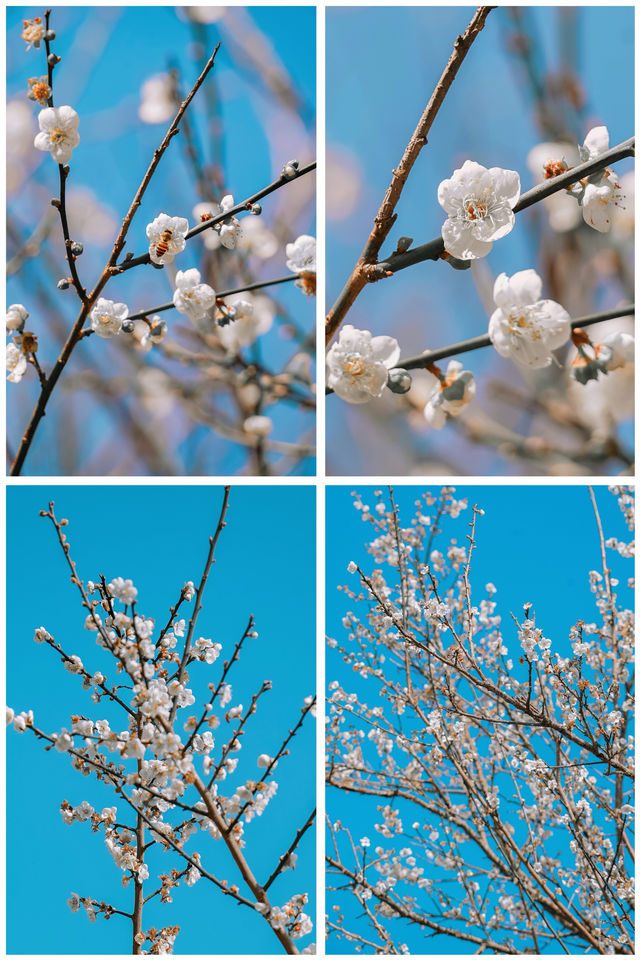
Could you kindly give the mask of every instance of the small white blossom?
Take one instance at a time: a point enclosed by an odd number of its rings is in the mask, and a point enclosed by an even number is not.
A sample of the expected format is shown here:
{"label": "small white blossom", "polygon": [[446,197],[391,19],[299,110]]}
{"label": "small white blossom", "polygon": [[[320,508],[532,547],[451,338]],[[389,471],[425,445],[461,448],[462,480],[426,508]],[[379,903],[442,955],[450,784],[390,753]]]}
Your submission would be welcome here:
{"label": "small white blossom", "polygon": [[22,39],[27,43],[26,52],[32,47],[38,50],[44,36],[44,23],[41,17],[34,17],[36,18],[23,20],[23,29],[21,35]]}
{"label": "small white blossom", "polygon": [[[601,172],[590,177],[586,184],[580,201],[585,222],[600,232],[610,231],[614,209],[625,199],[616,174],[608,167]],[[599,126],[591,129],[585,138],[583,146],[579,148],[581,162],[587,162],[598,158],[609,150],[609,133],[606,126]]]}
{"label": "small white blossom", "polygon": [[172,262],[175,256],[185,248],[186,242],[186,234],[189,228],[187,219],[179,217],[171,217],[164,213],[160,213],[146,228],[146,235],[149,241],[149,256],[152,261],[159,264],[166,264]]}
{"label": "small white blossom", "polygon": [[258,295],[244,294],[243,299],[233,301],[228,304],[235,312],[234,322],[218,328],[218,335],[225,348],[231,352],[237,352],[243,347],[248,346],[255,342],[257,338],[271,329],[276,312],[273,302],[267,297]]}
{"label": "small white blossom", "polygon": [[[241,232],[240,222],[235,217],[231,216],[228,219],[215,227],[222,245],[229,249],[235,249]],[[230,194],[223,197],[220,203],[219,210],[220,215],[225,214],[234,207],[234,197]]]}
{"label": "small white blossom", "polygon": [[351,574],[355,573],[357,569],[357,565],[354,561],[350,561],[348,564],[347,569],[350,574]]}
{"label": "small white blossom", "polygon": [[67,164],[71,159],[73,149],[81,141],[78,132],[79,117],[75,110],[69,106],[48,107],[39,112],[38,119],[40,131],[35,137],[34,145],[37,149],[50,152],[52,157],[57,164]]}
{"label": "small white blossom", "polygon": [[8,372],[7,380],[11,382],[19,383],[27,369],[28,363],[26,356],[21,350],[12,343],[9,343],[6,348],[6,368]]}
{"label": "small white blossom", "polygon": [[475,395],[476,386],[473,374],[467,370],[463,370],[463,365],[460,361],[452,360],[448,365],[446,373],[442,379],[436,386],[424,409],[425,419],[436,429],[440,429],[445,425],[447,416],[457,416],[468,403],[472,401]]}
{"label": "small white blossom", "polygon": [[612,356],[607,365],[607,371],[615,370],[634,362],[635,356],[635,340],[633,335],[621,331],[617,331],[604,338],[603,343],[611,349]]}
{"label": "small white blossom", "polygon": [[604,233],[609,232],[615,208],[625,199],[616,174],[607,167],[598,183],[586,183],[582,200],[582,211],[585,222],[598,231]]}
{"label": "small white blossom", "polygon": [[189,603],[194,597],[196,592],[195,587],[193,581],[187,581],[184,586],[182,592],[184,599]]}
{"label": "small white blossom", "polygon": [[494,241],[507,235],[513,228],[515,221],[513,209],[520,197],[520,179],[517,172],[496,167],[488,168],[468,159],[450,178],[441,182],[438,188],[438,201],[449,217],[442,226],[442,236],[446,250],[457,259],[468,260],[486,256],[491,249]]}
{"label": "small white blossom", "polygon": [[257,760],[257,766],[263,768],[267,768],[272,762],[273,758],[266,754],[260,754]]}
{"label": "small white blossom", "polygon": [[138,109],[138,115],[143,122],[152,124],[165,122],[175,115],[177,108],[173,85],[167,73],[151,75],[143,84],[141,91],[141,102]]}
{"label": "small white blossom", "polygon": [[287,268],[298,275],[299,279],[295,282],[308,296],[316,293],[316,238],[308,235],[301,235],[292,243],[287,244],[285,250],[287,259],[286,264]]}
{"label": "small white blossom", "polygon": [[71,893],[71,897],[67,900],[67,904],[72,912],[77,913],[82,903],[81,898],[75,893]]}
{"label": "small white blossom", "polygon": [[128,317],[128,308],[126,304],[100,298],[97,301],[90,314],[91,328],[97,335],[103,338],[111,338],[118,335],[121,330],[123,321]]}
{"label": "small white blossom", "polygon": [[400,356],[400,349],[397,339],[387,336],[372,337],[370,331],[357,329],[348,324],[342,327],[338,341],[333,344],[327,354],[327,384],[341,399],[354,403],[363,403],[381,395],[387,383],[389,369],[396,365]]}
{"label": "small white blossom", "polygon": [[526,366],[540,368],[548,366],[552,361],[552,351],[566,343],[571,333],[570,317],[566,310],[554,301],[541,299],[542,281],[535,271],[531,269],[517,272],[510,279],[504,272],[496,279],[493,294],[497,310],[492,314],[489,325],[489,336],[498,353]]}
{"label": "small white blossom", "polygon": [[119,577],[108,583],[108,591],[111,596],[120,600],[125,604],[130,605],[135,601],[138,592],[131,579],[126,579]]}
{"label": "small white blossom", "polygon": [[178,312],[188,315],[192,321],[203,320],[216,304],[216,292],[207,284],[201,282],[200,272],[195,268],[184,271],[178,271],[175,280],[176,287],[173,297],[173,302]]}
{"label": "small white blossom", "polygon": [[260,437],[265,437],[269,435],[273,428],[273,423],[270,418],[262,415],[254,415],[244,419],[243,428],[246,433],[250,433]]}
{"label": "small white blossom", "polygon": [[26,320],[30,316],[26,309],[22,304],[13,304],[7,309],[6,318],[6,329],[8,333],[22,333]]}

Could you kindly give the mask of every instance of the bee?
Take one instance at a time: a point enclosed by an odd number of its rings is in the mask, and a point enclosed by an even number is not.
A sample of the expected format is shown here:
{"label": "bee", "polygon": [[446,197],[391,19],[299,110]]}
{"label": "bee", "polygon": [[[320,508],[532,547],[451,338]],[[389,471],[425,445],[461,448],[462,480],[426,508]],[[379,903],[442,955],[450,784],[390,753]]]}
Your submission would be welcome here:
{"label": "bee", "polygon": [[167,253],[169,244],[172,238],[172,231],[169,229],[165,229],[161,235],[155,246],[156,256],[161,257]]}

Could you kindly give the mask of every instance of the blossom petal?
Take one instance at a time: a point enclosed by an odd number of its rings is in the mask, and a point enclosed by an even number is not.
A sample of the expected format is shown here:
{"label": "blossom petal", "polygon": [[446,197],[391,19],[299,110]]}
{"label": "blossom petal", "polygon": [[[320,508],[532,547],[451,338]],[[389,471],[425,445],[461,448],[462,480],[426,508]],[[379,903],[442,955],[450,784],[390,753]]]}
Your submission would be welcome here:
{"label": "blossom petal", "polygon": [[388,336],[375,336],[371,341],[372,355],[373,359],[385,365],[385,367],[390,368],[396,365],[400,357],[400,346],[395,338]]}

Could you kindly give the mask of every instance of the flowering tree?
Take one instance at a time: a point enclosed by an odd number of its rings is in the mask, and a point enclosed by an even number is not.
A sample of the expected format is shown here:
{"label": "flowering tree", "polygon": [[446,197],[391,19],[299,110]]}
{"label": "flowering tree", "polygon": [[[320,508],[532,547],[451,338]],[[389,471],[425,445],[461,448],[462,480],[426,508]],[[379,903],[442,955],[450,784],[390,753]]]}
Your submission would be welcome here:
{"label": "flowering tree", "polygon": [[[374,506],[356,494],[355,505],[371,528],[370,564],[348,563],[359,584],[355,591],[343,588],[352,605],[344,617],[345,639],[329,639],[344,665],[329,686],[327,752],[327,888],[329,936],[367,953],[408,953],[405,936],[435,938],[441,952],[552,953],[633,953],[633,799],[632,716],[634,639],[632,610],[624,605],[634,581],[618,578],[613,568],[631,565],[635,545],[606,535],[593,489],[594,537],[602,563],[587,575],[597,612],[587,611],[570,629],[568,641],[557,637],[550,624],[536,622],[535,597],[527,597],[522,614],[502,620],[492,582],[481,597],[472,588],[474,552],[485,536],[483,511],[445,486],[439,495],[422,494],[411,524],[401,521],[392,489],[387,500],[376,490]],[[629,530],[634,527],[633,495],[628,488],[612,487]],[[365,821],[375,819],[378,844],[361,835]],[[467,511],[466,538],[445,535],[461,523]],[[518,656],[510,641],[517,634]]]}
{"label": "flowering tree", "polygon": [[[634,154],[634,137],[612,145],[605,124],[585,125],[586,95],[572,79],[571,64],[563,64],[562,83],[539,75],[539,58],[531,52],[533,42],[516,10],[519,47],[539,96],[533,116],[547,142],[530,147],[528,160],[537,185],[525,191],[519,171],[467,159],[432,191],[432,208],[442,207],[441,235],[425,243],[401,234],[404,218],[415,217],[417,171],[410,201],[404,192],[425,147],[457,146],[465,122],[443,128],[441,115],[453,89],[463,87],[472,103],[465,60],[483,56],[485,65],[492,62],[494,51],[480,51],[495,18],[508,19],[507,8],[478,7],[466,29],[454,42],[453,51],[398,162],[356,264],[326,317],[326,330],[329,427],[335,417],[331,449],[336,452],[346,416],[356,440],[340,458],[344,466],[333,473],[420,473],[418,434],[427,434],[424,471],[449,474],[518,471],[529,473],[618,472],[628,470],[633,458],[617,431],[620,423],[632,416],[634,343],[632,331],[633,184],[617,175],[614,165]],[[454,344],[441,332],[464,324],[476,296],[489,324]],[[494,157],[503,97],[497,88],[478,148]],[[450,461],[452,443],[439,441],[431,432],[447,426],[469,442],[455,444],[465,455],[458,465]],[[403,270],[419,268],[424,293],[404,292]],[[511,364],[479,358],[465,363],[458,357],[491,347]],[[485,446],[487,469],[467,469],[474,444]],[[384,336],[345,321],[357,307]],[[473,367],[494,370],[498,382],[480,390]],[[400,346],[404,335],[421,345],[419,354],[409,357]],[[367,404],[362,411],[331,413],[331,404]],[[415,28],[413,11],[397,21],[400,34]],[[526,252],[511,237],[517,225],[528,232]],[[434,19],[434,34],[441,36],[436,8],[424,15]],[[471,134],[461,149],[472,154],[476,146]],[[491,252],[499,273],[493,275],[485,259]],[[455,269],[458,289],[441,270]],[[341,190],[339,171],[327,190]],[[497,470],[490,449],[506,459]],[[377,10],[362,15],[374,20],[386,15]],[[505,272],[503,266],[516,261],[522,268]],[[444,467],[430,470],[430,456]],[[367,216],[356,206],[359,226]],[[360,460],[354,465],[354,450],[360,448]]]}
{"label": "flowering tree", "polygon": [[[276,769],[295,748],[295,739],[309,715],[315,715],[315,697],[307,696],[292,727],[283,735],[264,729],[265,752],[252,759],[258,770],[239,761],[243,740],[272,684],[266,679],[246,706],[235,703],[231,681],[244,651],[259,637],[252,615],[220,667],[223,644],[198,635],[197,625],[218,542],[226,524],[230,487],[225,488],[219,517],[199,582],[186,581],[161,628],[138,610],[136,586],[124,577],[86,582],[80,578],[65,531],[68,521],[56,518],[53,501],[41,514],[53,525],[83,609],[84,627],[96,637],[98,670],[86,664],[86,658],[68,650],[43,627],[36,628],[34,641],[49,647],[71,675],[76,676],[100,715],[93,719],[81,705],[61,730],[50,733],[40,727],[32,710],[7,709],[7,722],[17,732],[35,736],[45,748],[68,756],[74,770],[112,790],[114,803],[101,809],[85,799],[75,805],[63,798],[60,809],[64,824],[82,823],[101,834],[127,891],[128,903],[109,903],[96,891],[71,892],[67,905],[74,912],[84,909],[90,921],[123,917],[130,928],[131,953],[171,953],[180,928],[173,916],[160,928],[144,922],[151,901],[170,904],[179,886],[207,883],[218,895],[222,911],[234,905],[256,912],[272,930],[283,951],[292,954],[312,952],[313,946],[299,950],[298,943],[312,931],[312,921],[305,911],[307,893],[294,893],[279,903],[274,897],[285,871],[295,869],[299,843],[314,824],[315,810],[298,825],[291,824],[290,840],[267,876],[257,877],[246,847],[245,828],[261,815],[277,793]],[[198,670],[215,670],[202,703],[196,700]],[[115,674],[107,672],[110,660]]]}
{"label": "flowering tree", "polygon": [[[144,472],[159,474],[232,472],[224,462],[229,443],[237,449],[234,469],[262,475],[309,468],[313,454],[312,304],[303,302],[315,293],[315,239],[307,234],[292,235],[292,221],[312,215],[311,173],[316,163],[288,159],[286,140],[280,139],[277,177],[238,201],[225,187],[227,175],[219,162],[208,164],[199,138],[202,119],[190,116],[192,103],[205,96],[205,120],[217,127],[214,66],[229,64],[224,45],[210,43],[196,8],[189,8],[197,42],[210,44],[197,78],[185,96],[181,72],[174,63],[164,74],[154,74],[143,87],[137,126],[170,122],[147,167],[132,162],[142,176],[104,264],[78,238],[90,213],[72,202],[74,162],[83,149],[83,121],[72,105],[60,104],[54,90],[74,76],[74,49],[58,54],[66,40],[56,36],[51,11],[22,22],[28,57],[42,58],[41,76],[30,78],[27,96],[39,107],[36,135],[29,148],[48,156],[58,168],[58,194],[51,201],[60,223],[44,211],[31,237],[25,237],[11,212],[9,276],[26,303],[11,303],[7,313],[7,365],[9,382],[32,381],[36,402],[29,416],[30,397],[11,399],[12,419],[27,420],[21,441],[11,448],[11,474],[20,474],[35,443],[39,448],[39,470],[47,473]],[[118,448],[125,434],[129,451],[126,466],[117,466],[118,456],[109,450],[111,466],[91,465],[98,439],[88,415],[78,426],[78,450],[63,464],[57,462],[59,446],[41,423],[61,380],[75,395],[84,390],[93,395],[100,416],[107,406],[118,425]],[[277,317],[287,343],[263,357],[257,341],[270,331]],[[155,188],[158,169],[167,151],[179,189]],[[137,255],[123,250],[133,237],[134,218],[141,208],[150,220],[136,241],[146,249]],[[295,298],[284,296],[303,317],[300,323],[268,292],[284,290],[290,283],[302,290]],[[184,461],[181,444],[202,426],[203,446],[192,463]],[[263,204],[274,213],[275,196],[282,190],[289,199],[279,221],[264,225]],[[81,373],[71,373],[67,365],[78,351],[90,365]],[[76,318],[70,326],[61,314],[68,307],[55,299],[76,300]],[[155,270],[166,272],[173,288],[169,299],[160,292],[163,284]],[[287,112],[303,113],[299,99],[288,98]],[[46,189],[48,171],[44,162],[35,168]],[[261,262],[273,259],[277,264],[265,278]],[[56,362],[42,361],[43,352],[59,351]],[[39,265],[34,297],[33,259]],[[288,87],[281,77],[280,95],[284,98]],[[220,152],[220,132],[211,145]],[[178,315],[178,323],[165,320],[171,312]],[[98,276],[87,286],[86,271]],[[24,162],[10,154],[9,164]],[[69,433],[68,414],[61,428]]]}

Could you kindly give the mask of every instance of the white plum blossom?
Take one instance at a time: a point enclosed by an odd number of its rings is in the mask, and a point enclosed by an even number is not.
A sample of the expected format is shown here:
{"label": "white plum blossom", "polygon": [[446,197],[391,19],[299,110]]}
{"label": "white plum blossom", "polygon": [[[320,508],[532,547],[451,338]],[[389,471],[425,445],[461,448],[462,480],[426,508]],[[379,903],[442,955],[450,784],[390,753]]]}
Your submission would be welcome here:
{"label": "white plum blossom", "polygon": [[520,197],[520,179],[517,172],[496,167],[488,169],[474,161],[468,160],[450,178],[441,182],[438,188],[438,201],[449,217],[442,226],[442,236],[446,251],[457,259],[468,260],[487,256],[494,241],[507,235],[513,228],[515,221],[513,209]]}
{"label": "white plum blossom", "polygon": [[194,268],[184,271],[178,271],[175,280],[176,287],[173,297],[173,302],[178,312],[188,315],[191,320],[196,321],[204,319],[215,306],[216,294],[212,287],[205,283],[201,283],[201,276],[198,269]]}
{"label": "white plum blossom", "polygon": [[585,187],[582,199],[582,211],[585,222],[598,231],[604,233],[609,232],[615,208],[620,205],[624,199],[617,176],[612,170],[607,167],[598,183],[589,182]]}
{"label": "white plum blossom", "polygon": [[542,280],[533,269],[516,272],[510,279],[504,272],[495,280],[493,296],[497,308],[492,315],[489,324],[489,336],[498,353],[519,363],[536,369],[548,366],[552,361],[552,351],[566,343],[571,333],[570,316],[564,308],[554,301],[541,299]]}
{"label": "white plum blossom", "polygon": [[125,579],[121,577],[117,577],[108,584],[108,590],[110,595],[127,605],[131,604],[135,601],[138,592],[131,579]]}
{"label": "white plum blossom", "polygon": [[29,315],[25,307],[21,304],[13,304],[8,307],[6,315],[6,327],[7,333],[22,333],[26,321]]}
{"label": "white plum blossom", "polygon": [[596,159],[603,154],[609,149],[609,135],[608,128],[603,125],[592,128],[586,136],[583,145],[579,148],[580,160],[583,163]]}
{"label": "white plum blossom", "polygon": [[237,243],[237,249],[245,254],[254,256],[262,260],[270,259],[277,253],[279,246],[277,237],[265,224],[261,216],[249,216],[242,219],[242,230]]}
{"label": "white plum blossom", "polygon": [[273,428],[273,422],[269,417],[262,415],[253,415],[245,419],[243,426],[245,432],[261,437],[265,437],[269,435]]}
{"label": "white plum blossom", "polygon": [[44,36],[44,23],[41,17],[34,17],[36,18],[23,20],[23,29],[21,35],[22,39],[27,43],[26,52],[32,47],[38,50]]}
{"label": "white plum blossom", "polygon": [[34,145],[37,149],[50,152],[54,161],[59,164],[66,164],[70,162],[73,148],[81,141],[78,132],[79,117],[75,110],[69,106],[48,107],[39,112],[38,119],[40,131],[35,137]]}
{"label": "white plum blossom", "polygon": [[308,235],[301,235],[292,243],[288,243],[285,248],[286,256],[286,265],[289,270],[298,275],[299,279],[294,283],[309,295],[316,293],[316,238]]}
{"label": "white plum blossom", "polygon": [[144,82],[141,89],[141,102],[138,109],[138,115],[143,122],[152,124],[165,122],[175,115],[177,108],[174,92],[174,88],[168,73],[154,74]]}
{"label": "white plum blossom", "polygon": [[338,341],[333,344],[327,354],[327,385],[342,399],[352,403],[362,403],[382,395],[388,379],[388,371],[396,365],[400,356],[400,348],[397,340],[389,336],[374,336],[367,330],[359,330],[348,324],[342,327]]}
{"label": "white plum blossom", "polygon": [[128,316],[128,308],[126,304],[112,301],[107,299],[99,298],[91,311],[90,315],[91,329],[99,336],[103,338],[111,338],[118,335],[121,331],[123,322]]}
{"label": "white plum blossom", "polygon": [[607,365],[607,370],[610,371],[622,368],[635,360],[635,339],[633,335],[621,331],[617,331],[610,334],[604,338],[603,344],[609,347],[611,351],[611,358]]}
{"label": "white plum blossom", "polygon": [[273,759],[272,757],[266,754],[261,754],[257,759],[257,765],[262,768],[266,768],[272,763]]}
{"label": "white plum blossom", "polygon": [[7,380],[16,383],[20,382],[27,369],[28,363],[26,356],[14,343],[8,343],[6,349],[6,368],[8,372]]}
{"label": "white plum blossom", "polygon": [[189,603],[194,597],[196,592],[195,587],[193,581],[187,581],[184,586],[182,592],[184,599]]}
{"label": "white plum blossom", "polygon": [[146,228],[146,235],[149,242],[149,256],[152,261],[159,264],[166,264],[172,262],[177,253],[181,252],[186,247],[186,235],[189,228],[187,219],[179,217],[171,217],[164,213],[160,213]]}
{"label": "white plum blossom", "polygon": [[275,305],[268,297],[246,293],[242,300],[230,302],[228,306],[232,307],[236,312],[233,322],[218,328],[218,335],[225,348],[231,352],[236,352],[243,347],[248,346],[255,342],[257,338],[271,329],[276,313]]}
{"label": "white plum blossom", "polygon": [[[240,222],[233,216],[229,216],[228,219],[215,227],[222,245],[228,249],[234,249],[237,245],[241,230]],[[233,195],[230,194],[223,197],[219,206],[219,215],[226,214],[235,206]]]}
{"label": "white plum blossom", "polygon": [[67,901],[67,905],[68,905],[71,911],[75,913],[79,911],[80,906],[82,905],[82,901],[78,894],[72,892],[70,897]]}
{"label": "white plum blossom", "polygon": [[[610,230],[615,208],[625,199],[616,174],[608,167],[602,171],[591,176],[586,183],[580,199],[584,221],[599,232],[606,232]],[[598,158],[609,150],[609,133],[606,126],[599,126],[591,129],[585,138],[583,146],[579,148],[581,162],[587,162]]]}
{"label": "white plum blossom", "polygon": [[451,360],[448,365],[446,373],[436,385],[424,409],[425,419],[436,429],[440,429],[446,424],[447,416],[456,417],[468,403],[472,401],[475,395],[476,386],[473,374],[469,371],[463,369],[463,364],[459,361]]}

